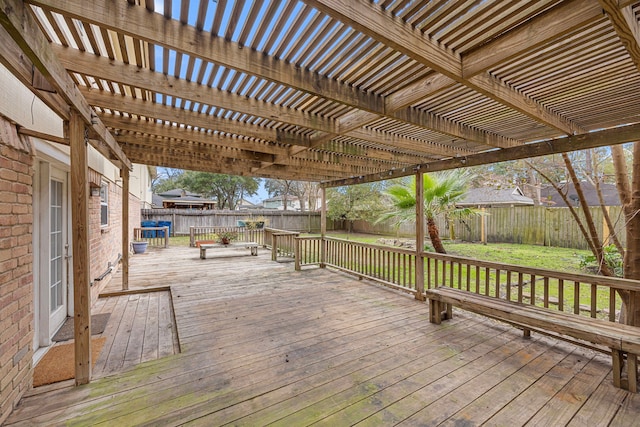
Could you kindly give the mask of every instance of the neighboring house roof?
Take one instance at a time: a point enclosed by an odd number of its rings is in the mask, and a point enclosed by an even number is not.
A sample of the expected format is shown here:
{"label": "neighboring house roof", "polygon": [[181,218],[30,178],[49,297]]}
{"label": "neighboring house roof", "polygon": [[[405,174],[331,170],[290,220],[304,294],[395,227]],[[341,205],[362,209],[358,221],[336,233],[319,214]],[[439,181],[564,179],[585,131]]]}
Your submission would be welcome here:
{"label": "neighboring house roof", "polygon": [[153,193],[152,196],[152,206],[155,207],[161,208],[163,205],[163,199],[160,195]]}
{"label": "neighboring house roof", "polygon": [[497,206],[504,205],[509,206],[522,205],[533,205],[534,201],[530,198],[524,195],[519,187],[503,188],[486,187],[482,188],[475,188],[468,191],[464,199],[457,204],[460,206]]}
{"label": "neighboring house roof", "polygon": [[[265,199],[264,202],[271,202],[278,201],[282,201],[284,200],[284,196],[280,195],[279,196],[275,196],[271,198]],[[298,199],[298,197],[297,196],[289,195],[287,197],[287,201],[290,202],[297,201]]]}
{"label": "neighboring house roof", "polygon": [[[186,202],[215,202],[215,201],[202,198],[203,197],[195,196],[183,196],[181,197],[172,198],[168,199],[168,200],[173,203]],[[164,199],[167,200],[167,198]]]}
{"label": "neighboring house roof", "polygon": [[152,194],[152,203],[153,207],[160,208],[171,206],[183,205],[190,206],[214,206],[217,201],[203,198],[199,195],[194,193],[188,193],[188,195],[180,196],[175,196],[176,192],[183,191],[179,189],[171,190],[171,191],[159,194]]}
{"label": "neighboring house roof", "polygon": [[[566,204],[556,190],[551,186],[546,186],[541,189],[541,202],[543,205],[559,207],[566,207]],[[619,196],[615,185],[601,182],[600,187],[604,198],[605,206],[620,206]],[[589,206],[599,206],[600,204],[595,186],[589,182],[583,181],[580,186],[585,196],[586,201]],[[566,193],[569,200],[573,202],[573,206],[579,206],[577,193],[574,185],[570,182],[560,184],[560,186]]]}
{"label": "neighboring house roof", "polygon": [[164,199],[171,198],[181,197],[186,196],[201,198],[201,195],[196,193],[192,193],[183,189],[174,189],[161,193],[157,194],[160,196]]}

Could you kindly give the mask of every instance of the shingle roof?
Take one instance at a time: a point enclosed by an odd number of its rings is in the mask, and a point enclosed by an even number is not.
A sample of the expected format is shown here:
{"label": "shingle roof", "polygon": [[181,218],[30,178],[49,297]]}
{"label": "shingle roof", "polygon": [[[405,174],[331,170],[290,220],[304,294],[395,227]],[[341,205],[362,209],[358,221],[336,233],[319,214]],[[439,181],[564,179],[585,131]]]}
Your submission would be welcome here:
{"label": "shingle roof", "polygon": [[461,206],[472,206],[485,205],[483,206],[496,205],[533,205],[534,201],[530,198],[525,196],[518,187],[510,188],[501,188],[485,187],[483,188],[475,188],[469,190],[464,200],[458,204]]}
{"label": "shingle roof", "polygon": [[[566,207],[566,204],[554,188],[550,186],[541,188],[541,201],[543,205],[562,207]],[[605,206],[619,206],[620,202],[619,195],[614,184],[601,183],[600,186],[605,204]],[[590,182],[584,181],[579,184],[585,196],[586,201],[589,206],[599,206],[599,201],[595,187]],[[568,198],[572,201],[574,206],[578,206],[578,197],[573,183],[564,183],[560,186],[566,193]]]}

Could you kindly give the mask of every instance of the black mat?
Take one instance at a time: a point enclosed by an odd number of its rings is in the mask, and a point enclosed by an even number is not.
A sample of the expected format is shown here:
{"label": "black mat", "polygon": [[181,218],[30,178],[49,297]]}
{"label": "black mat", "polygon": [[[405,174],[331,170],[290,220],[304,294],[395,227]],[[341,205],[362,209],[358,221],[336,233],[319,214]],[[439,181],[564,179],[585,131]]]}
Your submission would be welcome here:
{"label": "black mat", "polygon": [[[74,317],[68,317],[62,326],[52,339],[57,342],[66,341],[74,338]],[[91,329],[92,335],[101,334],[105,329],[108,320],[110,316],[110,313],[103,313],[99,314],[91,315]]]}

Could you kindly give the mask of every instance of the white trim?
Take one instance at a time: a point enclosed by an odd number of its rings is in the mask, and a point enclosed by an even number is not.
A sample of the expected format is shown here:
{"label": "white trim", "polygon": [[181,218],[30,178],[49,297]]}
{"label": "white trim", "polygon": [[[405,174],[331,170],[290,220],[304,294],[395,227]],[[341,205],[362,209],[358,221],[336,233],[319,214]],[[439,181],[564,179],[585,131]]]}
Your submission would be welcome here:
{"label": "white trim", "polygon": [[32,137],[31,139],[36,152],[36,157],[54,164],[61,169],[68,172],[70,169],[70,155],[56,148],[55,144],[41,139]]}

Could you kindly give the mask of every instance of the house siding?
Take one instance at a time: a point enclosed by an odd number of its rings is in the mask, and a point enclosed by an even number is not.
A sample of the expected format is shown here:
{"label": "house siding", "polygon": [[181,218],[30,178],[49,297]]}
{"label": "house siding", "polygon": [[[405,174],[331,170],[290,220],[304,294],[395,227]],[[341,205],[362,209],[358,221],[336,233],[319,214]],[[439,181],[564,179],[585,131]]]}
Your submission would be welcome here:
{"label": "house siding", "polygon": [[25,142],[20,140],[20,149],[10,145],[11,141],[1,140],[0,145],[0,426],[32,383],[32,363],[33,353],[32,346],[34,329],[33,308],[33,250],[32,246],[33,218],[32,206],[33,156],[24,150]]}

